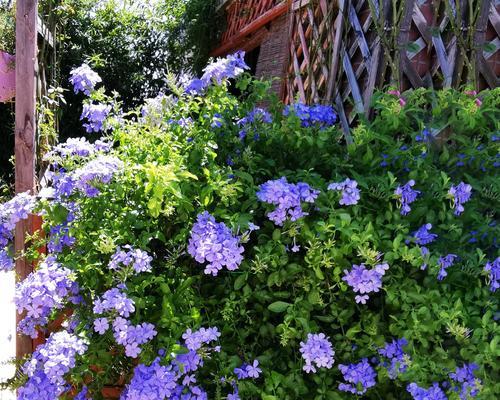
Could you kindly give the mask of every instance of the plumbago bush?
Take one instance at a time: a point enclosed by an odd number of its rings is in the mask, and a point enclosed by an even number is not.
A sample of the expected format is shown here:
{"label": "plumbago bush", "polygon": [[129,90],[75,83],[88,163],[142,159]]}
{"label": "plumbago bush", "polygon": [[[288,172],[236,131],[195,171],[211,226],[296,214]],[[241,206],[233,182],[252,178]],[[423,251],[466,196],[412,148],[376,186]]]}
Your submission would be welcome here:
{"label": "plumbago bush", "polygon": [[[360,122],[347,145],[333,109],[327,105],[282,105],[268,92],[269,84],[251,79],[240,53],[208,65],[202,77],[148,101],[137,111],[123,112],[117,96],[107,96],[98,75],[85,65],[73,71],[71,81],[84,100],[82,120],[89,137],[69,139],[49,152],[51,184],[36,197],[22,193],[0,207],[1,266],[5,271],[13,268],[12,236],[15,223],[33,212],[43,215],[45,233],[32,236],[24,257],[36,259],[37,269],[17,287],[15,301],[24,318],[19,326],[20,333],[47,339],[22,366],[19,399],[103,399],[102,387],[124,382],[121,399],[418,399],[496,399],[500,393],[498,303],[500,260],[498,252],[499,164],[498,90],[483,93],[417,90],[403,95],[395,91],[376,95],[374,122]],[[47,245],[47,255],[39,255],[40,245]],[[60,328],[53,328],[62,315],[65,321]]]}

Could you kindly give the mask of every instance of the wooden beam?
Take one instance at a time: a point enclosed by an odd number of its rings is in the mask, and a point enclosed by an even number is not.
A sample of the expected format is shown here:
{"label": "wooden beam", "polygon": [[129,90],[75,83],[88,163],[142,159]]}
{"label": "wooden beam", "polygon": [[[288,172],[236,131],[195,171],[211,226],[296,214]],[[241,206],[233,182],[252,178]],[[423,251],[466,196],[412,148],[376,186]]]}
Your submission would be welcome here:
{"label": "wooden beam", "polygon": [[37,18],[37,31],[40,36],[46,41],[48,45],[54,48],[55,44],[54,39],[52,34],[46,25],[43,21],[39,15]]}
{"label": "wooden beam", "polygon": [[290,0],[286,0],[272,8],[243,28],[226,43],[212,51],[210,55],[214,57],[224,55],[233,50],[237,49],[244,41],[245,37],[272,21],[288,11],[290,4]]}
{"label": "wooden beam", "polygon": [[[35,178],[35,134],[36,130],[35,111],[36,104],[35,93],[35,68],[37,56],[37,18],[38,0],[18,0],[16,14],[16,90],[15,113],[15,185],[16,193],[29,191],[33,193]],[[33,222],[31,217],[26,221],[18,223],[15,232],[15,246],[16,254],[24,250],[26,233],[30,231]],[[16,355],[18,359],[33,351],[33,344],[30,337],[18,335],[16,342]],[[16,263],[16,269],[17,279],[22,280],[32,271],[32,266],[23,258],[17,258]],[[17,323],[22,317],[17,315]]]}

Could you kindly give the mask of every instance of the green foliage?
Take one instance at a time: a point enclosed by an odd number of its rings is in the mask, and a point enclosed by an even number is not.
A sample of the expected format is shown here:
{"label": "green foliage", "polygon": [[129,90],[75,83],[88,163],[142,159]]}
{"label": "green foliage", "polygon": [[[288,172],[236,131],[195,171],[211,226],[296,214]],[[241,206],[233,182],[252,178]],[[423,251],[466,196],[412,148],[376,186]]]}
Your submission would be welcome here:
{"label": "green foliage", "polygon": [[14,52],[15,42],[15,9],[10,3],[12,2],[5,0],[0,0],[0,51],[4,51],[11,54]]}
{"label": "green foliage", "polygon": [[[90,0],[62,0],[56,9],[61,27],[60,39],[61,43],[60,62],[61,76],[66,77],[73,68],[87,62],[97,70],[105,82],[109,90],[119,92],[125,109],[130,109],[137,106],[142,98],[155,95],[161,91],[168,92],[168,74],[180,75],[200,71],[207,61],[209,51],[217,41],[217,34],[223,25],[214,23],[216,17],[215,0],[165,0],[149,3],[134,1],[126,2],[108,1],[97,3]],[[67,103],[61,122],[61,134],[63,138],[83,134],[79,122],[81,106],[78,100],[71,92],[70,86],[65,79],[59,84],[67,89]]]}
{"label": "green foliage", "polygon": [[[408,371],[392,381],[384,368],[378,366],[377,386],[366,393],[365,399],[410,399],[405,387],[411,381],[427,388],[433,382],[446,380],[449,372],[465,362],[475,362],[481,367],[477,374],[483,384],[480,399],[496,399],[500,395],[498,297],[489,290],[484,264],[498,256],[498,214],[500,195],[497,168],[493,164],[498,158],[498,120],[499,90],[481,93],[481,107],[473,96],[451,90],[437,92],[418,90],[405,94],[407,106],[402,106],[395,96],[377,93],[374,122],[364,122],[353,131],[354,143],[346,148],[339,128],[303,128],[296,116],[283,117],[281,105],[266,94],[269,84],[243,77],[236,84],[243,93],[239,99],[228,92],[227,84],[211,87],[205,97],[164,98],[142,118],[140,111],[110,122],[115,155],[125,162],[125,171],[113,182],[102,187],[98,198],[74,197],[79,206],[78,218],[70,224],[70,232],[77,242],[58,257],[62,264],[75,271],[87,304],[74,310],[81,322],[77,329],[90,340],[89,350],[71,374],[71,383],[88,382],[94,399],[99,399],[99,387],[123,376],[130,377],[133,364],[109,333],[101,337],[87,329],[93,319],[89,305],[96,296],[117,283],[120,277],[106,268],[115,246],[129,244],[148,251],[154,256],[153,271],[127,279],[127,289],[137,306],[131,322],[154,322],[160,335],[141,353],[140,362],[151,362],[158,349],[175,350],[185,329],[216,325],[221,330],[222,352],[209,361],[199,381],[209,390],[209,398],[221,399],[219,380],[244,360],[259,359],[264,376],[255,382],[241,382],[240,392],[242,399],[345,399],[351,396],[336,389],[342,378],[336,366],[376,356],[378,348],[394,338],[405,337],[410,342],[407,351],[411,359]],[[205,210],[242,235],[245,258],[238,270],[214,277],[203,274],[203,268],[185,251],[195,217]],[[256,199],[259,184],[283,176],[291,182],[303,181],[322,191],[306,217],[277,228],[265,215],[269,208]],[[383,279],[383,289],[363,305],[354,303],[354,294],[341,277],[354,264],[374,265],[380,257],[391,266]],[[298,344],[311,332],[328,334],[335,349],[335,367],[309,375],[304,372]],[[265,100],[273,114],[273,123],[257,122],[258,140],[237,138],[240,127],[234,122]],[[356,206],[339,206],[337,193],[326,190],[328,184],[348,177],[358,181],[362,198]],[[454,216],[447,191],[462,180],[472,185],[473,195],[461,216]],[[421,194],[406,217],[401,216],[394,190],[412,178]],[[418,246],[407,240],[413,231],[430,222],[440,238],[429,246],[430,256],[424,260]],[[437,281],[438,257],[450,253],[458,254],[460,258],[443,281]],[[46,205],[46,228],[65,220],[65,208]],[[427,143],[414,140],[424,128],[438,134]],[[69,171],[86,161],[78,158],[62,164]],[[219,129],[211,126],[215,114],[222,115],[223,125]],[[261,226],[258,231],[245,233],[249,221]],[[169,122],[189,117],[193,120],[185,126]],[[471,231],[479,231],[477,242],[471,242]],[[298,252],[288,251],[295,243],[301,246]],[[235,165],[226,165],[229,156]]]}

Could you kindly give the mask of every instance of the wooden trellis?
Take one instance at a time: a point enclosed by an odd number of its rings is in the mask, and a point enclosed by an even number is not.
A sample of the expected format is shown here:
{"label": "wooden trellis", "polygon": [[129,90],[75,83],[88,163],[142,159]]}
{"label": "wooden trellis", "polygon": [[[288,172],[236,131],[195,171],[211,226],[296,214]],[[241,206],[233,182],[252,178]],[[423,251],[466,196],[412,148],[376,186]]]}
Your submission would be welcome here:
{"label": "wooden trellis", "polygon": [[284,101],[290,103],[297,98],[304,103],[334,103],[339,113],[343,128],[346,133],[359,114],[370,116],[371,98],[374,90],[390,85],[402,91],[419,87],[445,88],[472,85],[478,89],[498,87],[500,71],[500,2],[495,0],[297,0],[292,5],[290,23],[290,55]]}
{"label": "wooden trellis", "polygon": [[300,100],[305,103],[318,102],[323,99],[327,99],[333,90],[335,72],[338,67],[338,59],[333,56],[333,52],[335,40],[335,32],[334,25],[336,10],[332,3],[325,0],[310,1],[306,0],[296,0],[292,5],[290,28],[290,60],[288,70],[288,78],[284,96],[287,103],[292,102],[297,93]]}

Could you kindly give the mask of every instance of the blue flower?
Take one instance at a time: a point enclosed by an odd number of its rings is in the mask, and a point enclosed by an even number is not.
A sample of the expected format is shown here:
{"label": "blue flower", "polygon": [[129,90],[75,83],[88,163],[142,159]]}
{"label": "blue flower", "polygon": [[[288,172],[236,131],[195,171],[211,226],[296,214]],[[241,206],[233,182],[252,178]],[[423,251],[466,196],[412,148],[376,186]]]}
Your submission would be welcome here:
{"label": "blue flower", "polygon": [[463,204],[469,201],[471,194],[472,189],[471,185],[461,182],[456,186],[451,186],[448,193],[452,200],[452,206],[455,210],[454,215],[460,215],[464,210]]}
{"label": "blue flower", "polygon": [[432,136],[430,132],[426,127],[422,132],[421,134],[417,134],[415,140],[418,142],[429,142]]}
{"label": "blue flower", "polygon": [[449,254],[447,255],[439,258],[438,263],[440,267],[440,271],[439,271],[437,279],[441,281],[442,280],[447,276],[447,274],[446,269],[453,265],[455,261],[455,260],[458,256],[453,254]]}
{"label": "blue flower", "polygon": [[440,387],[438,383],[434,383],[429,389],[425,389],[420,387],[415,383],[410,383],[407,387],[407,391],[411,394],[414,400],[448,400],[445,394]]}
{"label": "blue flower", "polygon": [[390,343],[385,343],[384,347],[379,349],[378,352],[381,355],[389,359],[391,363],[388,369],[388,374],[391,379],[395,379],[399,373],[404,373],[407,369],[408,365],[409,357],[406,353],[404,353],[403,349],[409,342],[404,338],[401,339],[395,339]]}
{"label": "blue flower", "polygon": [[369,363],[367,358],[363,358],[361,362],[347,365],[340,364],[339,369],[343,375],[344,379],[347,383],[343,383],[339,384],[339,390],[342,391],[360,395],[365,393],[370,388],[376,385],[376,381],[375,380],[377,375],[374,369]]}
{"label": "blue flower", "polygon": [[438,236],[437,234],[431,233],[429,232],[432,228],[432,224],[428,223],[422,226],[416,231],[413,234],[413,238],[416,244],[421,245],[425,245],[430,243],[434,241]]}
{"label": "blue flower", "polygon": [[327,336],[323,333],[315,334],[309,333],[305,342],[300,342],[300,352],[305,362],[305,364],[302,369],[308,373],[312,372],[315,373],[317,368],[325,368],[330,369],[333,365],[334,361],[333,357],[335,353]]}
{"label": "blue flower", "polygon": [[242,261],[244,249],[240,244],[239,238],[234,236],[229,228],[222,222],[217,223],[214,217],[206,211],[198,215],[197,220],[192,229],[188,245],[188,252],[197,262],[201,263],[208,262],[203,273],[216,276],[220,270],[224,267],[231,271],[236,270]]}
{"label": "blue flower", "polygon": [[319,194],[319,191],[312,188],[306,183],[300,182],[296,184],[289,184],[285,177],[275,180],[270,180],[261,185],[257,194],[259,200],[270,204],[277,205],[275,210],[267,214],[268,218],[280,227],[288,219],[295,221],[306,215],[301,206],[301,202],[313,203]]}
{"label": "blue flower", "polygon": [[345,205],[353,205],[357,204],[360,198],[360,191],[357,187],[358,183],[354,180],[347,178],[342,182],[329,184],[327,188],[328,190],[332,190],[341,191],[342,197],[338,204]]}
{"label": "blue flower", "polygon": [[300,119],[302,127],[317,127],[321,129],[332,126],[337,122],[337,116],[332,106],[318,104],[309,106],[301,103],[297,103],[285,107],[283,113],[286,117],[291,114],[295,114]]}
{"label": "blue flower", "polygon": [[95,72],[86,64],[82,64],[80,67],[73,69],[70,73],[72,77],[68,80],[74,85],[74,92],[77,93],[81,91],[88,95],[94,90],[96,84],[102,81],[99,75]]}
{"label": "blue flower", "polygon": [[407,215],[411,211],[410,204],[413,203],[421,192],[411,188],[415,185],[415,180],[409,180],[405,185],[397,187],[394,193],[397,197],[401,206],[401,215]]}
{"label": "blue flower", "polygon": [[236,52],[236,53],[229,55],[225,58],[219,59],[205,67],[204,72],[200,80],[196,78],[187,83],[184,89],[187,94],[192,95],[199,95],[213,82],[221,84],[223,80],[235,78],[249,68],[244,59],[245,52],[241,51]]}
{"label": "blue flower", "polygon": [[84,104],[82,114],[80,120],[87,119],[88,122],[82,124],[88,133],[94,132],[98,132],[102,130],[104,122],[108,115],[111,110],[111,105],[101,104],[88,103]]}
{"label": "blue flower", "polygon": [[378,292],[382,286],[382,278],[385,274],[385,271],[389,269],[389,265],[385,263],[376,265],[373,269],[367,269],[364,264],[354,265],[351,271],[344,270],[344,276],[342,279],[352,288],[355,293],[360,293],[360,295],[356,295],[355,299],[356,303],[366,304],[366,302],[369,298],[368,293]]}
{"label": "blue flower", "polygon": [[453,387],[453,390],[460,391],[459,395],[461,400],[467,400],[471,398],[476,396],[479,392],[481,387],[481,380],[475,377],[474,372],[479,368],[476,364],[472,363],[470,364],[465,364],[460,368],[456,368],[455,372],[449,374],[451,379],[458,384]]}
{"label": "blue flower", "polygon": [[487,262],[484,268],[484,270],[488,272],[490,281],[490,289],[492,292],[496,292],[496,290],[500,288],[500,257],[498,257],[492,262]]}

